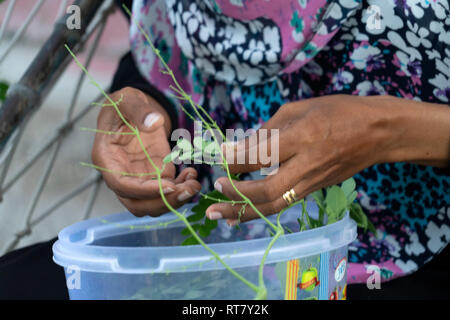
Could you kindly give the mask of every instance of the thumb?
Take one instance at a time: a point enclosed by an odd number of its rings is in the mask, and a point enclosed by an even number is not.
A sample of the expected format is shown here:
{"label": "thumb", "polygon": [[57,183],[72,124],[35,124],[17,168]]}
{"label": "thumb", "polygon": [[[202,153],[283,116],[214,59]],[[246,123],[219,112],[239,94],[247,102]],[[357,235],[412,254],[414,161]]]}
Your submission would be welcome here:
{"label": "thumb", "polygon": [[157,112],[151,112],[144,115],[144,117],[143,122],[142,120],[141,125],[137,124],[139,130],[145,132],[153,132],[160,128],[164,126],[164,121],[165,121],[164,117],[161,113]]}
{"label": "thumb", "polygon": [[161,108],[155,100],[143,92],[137,89],[127,87],[121,90],[117,95],[120,93],[122,100],[119,106],[119,108],[124,117],[129,121],[132,126],[136,127],[143,132],[151,132],[155,131],[163,126],[165,121]]}

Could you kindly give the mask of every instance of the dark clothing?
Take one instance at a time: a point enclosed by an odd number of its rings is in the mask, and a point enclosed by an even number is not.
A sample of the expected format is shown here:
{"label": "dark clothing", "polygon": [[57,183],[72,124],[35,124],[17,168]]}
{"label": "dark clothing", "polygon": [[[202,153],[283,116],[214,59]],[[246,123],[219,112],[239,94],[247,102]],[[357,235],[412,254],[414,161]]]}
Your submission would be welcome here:
{"label": "dark clothing", "polygon": [[[52,246],[56,239],[38,244],[9,253],[0,259],[0,300],[9,299],[18,299],[22,300],[35,299],[43,300],[48,299],[65,300],[69,298],[66,286],[64,270],[52,261]],[[404,277],[382,284],[380,290],[368,290],[365,284],[348,285],[348,300],[385,299],[450,299],[450,247],[447,247],[443,252],[412,275]]]}

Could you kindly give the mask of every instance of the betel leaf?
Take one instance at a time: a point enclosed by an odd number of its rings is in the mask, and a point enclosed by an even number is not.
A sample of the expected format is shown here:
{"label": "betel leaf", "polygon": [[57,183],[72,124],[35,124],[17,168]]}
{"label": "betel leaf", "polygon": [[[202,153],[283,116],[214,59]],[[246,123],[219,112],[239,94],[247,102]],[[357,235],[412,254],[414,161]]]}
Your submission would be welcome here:
{"label": "betel leaf", "polygon": [[205,217],[205,223],[204,223],[208,228],[213,229],[217,227],[218,223],[218,221],[216,220],[210,220],[209,218]]}
{"label": "betel leaf", "polygon": [[347,207],[347,200],[346,196],[344,192],[340,187],[336,186],[332,186],[332,187],[328,189],[327,194],[325,199],[326,207],[326,211],[328,214],[332,214],[332,216],[335,216],[336,220],[338,220],[340,215],[344,212]]}
{"label": "betel leaf", "polygon": [[184,246],[192,245],[196,245],[199,244],[197,240],[192,236],[188,238],[183,241],[181,245]]}
{"label": "betel leaf", "polygon": [[[189,229],[187,228],[186,228],[181,231],[181,233],[182,235],[187,236],[191,236],[191,233]],[[194,224],[190,226],[196,231],[198,231],[201,227],[203,225],[199,224]]]}
{"label": "betel leaf", "polygon": [[311,195],[315,201],[319,208],[325,209],[324,208],[324,196],[322,191],[321,189],[312,193]]}
{"label": "betel leaf", "polygon": [[364,212],[361,206],[357,203],[352,203],[349,208],[350,213],[350,217],[357,223],[358,227],[363,228],[365,231],[368,230],[375,234],[376,230],[374,226],[368,218]]}
{"label": "betel leaf", "polygon": [[[202,196],[197,205],[196,205],[190,210],[194,213],[186,219],[190,222],[196,222],[194,230],[199,233],[200,237],[204,238],[210,235],[211,231],[217,227],[218,223],[219,222],[211,220],[206,217],[206,209],[211,205],[218,202],[216,199],[229,201],[229,199],[223,194],[216,190],[214,190],[203,196]],[[192,237],[195,240],[191,235],[190,231],[186,228],[180,233],[185,236],[190,236],[188,239]],[[187,239],[181,245],[191,245],[193,240],[186,241]],[[197,245],[197,242],[193,243]]]}
{"label": "betel leaf", "polygon": [[199,235],[203,238],[205,238],[209,236],[212,230],[208,226],[204,225],[202,225],[199,230]]}
{"label": "betel leaf", "polygon": [[354,202],[356,200],[358,192],[357,194],[357,191],[353,191],[350,195],[347,196],[347,201],[349,204]]}
{"label": "betel leaf", "polygon": [[0,102],[2,102],[6,99],[6,95],[9,87],[8,83],[1,81],[0,82]]}
{"label": "betel leaf", "polygon": [[348,198],[352,193],[355,189],[356,187],[356,183],[354,179],[353,178],[349,178],[349,179],[344,181],[341,186],[342,190],[346,196]]}

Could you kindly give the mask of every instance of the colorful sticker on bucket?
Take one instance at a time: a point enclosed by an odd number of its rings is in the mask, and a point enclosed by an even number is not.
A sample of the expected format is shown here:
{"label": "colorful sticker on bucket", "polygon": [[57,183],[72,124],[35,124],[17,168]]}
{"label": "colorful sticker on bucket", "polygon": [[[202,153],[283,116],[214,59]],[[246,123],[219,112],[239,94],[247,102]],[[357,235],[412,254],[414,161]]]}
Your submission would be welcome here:
{"label": "colorful sticker on bucket", "polygon": [[299,265],[299,260],[297,259],[295,260],[291,260],[287,262],[286,277],[285,299],[286,300],[297,300],[297,285],[298,281]]}
{"label": "colorful sticker on bucket", "polygon": [[301,281],[297,286],[301,289],[307,291],[311,291],[315,289],[320,283],[318,279],[318,272],[316,268],[312,267],[310,267],[310,268],[302,273]]}
{"label": "colorful sticker on bucket", "polygon": [[315,259],[313,258],[300,261],[301,259],[291,260],[286,263],[286,273],[285,296],[285,300],[310,299],[317,299],[318,291],[316,289],[320,284],[318,268],[312,265],[311,260],[317,260],[317,266],[320,262],[320,258],[318,257]]}
{"label": "colorful sticker on bucket", "polygon": [[336,282],[340,282],[344,277],[346,273],[347,264],[347,260],[345,256],[338,264],[335,271],[335,278]]}

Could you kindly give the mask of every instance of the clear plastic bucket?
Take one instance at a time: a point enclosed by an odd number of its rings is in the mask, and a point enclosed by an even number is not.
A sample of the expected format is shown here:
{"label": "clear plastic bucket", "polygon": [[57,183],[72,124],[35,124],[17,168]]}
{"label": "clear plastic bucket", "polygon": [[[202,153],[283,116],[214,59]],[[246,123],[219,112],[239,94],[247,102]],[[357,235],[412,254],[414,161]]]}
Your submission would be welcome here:
{"label": "clear plastic bucket", "polygon": [[[62,230],[53,248],[54,261],[65,269],[70,298],[77,299],[254,299],[254,291],[237,279],[203,247],[199,245],[191,246],[179,246],[186,237],[180,234],[184,226],[172,213],[156,218],[137,218],[128,213],[122,213],[80,222]],[[264,269],[264,279],[269,299],[345,299],[346,295],[348,245],[357,235],[355,222],[347,215],[344,219],[325,227],[287,234],[278,239],[267,257]],[[262,219],[240,224],[240,229],[229,227],[222,221],[206,240],[210,247],[232,268],[254,284],[258,284],[258,269],[265,250],[272,239],[269,229]],[[285,212],[280,221],[294,232],[301,212],[300,207],[293,207]],[[309,202],[308,211],[313,216],[318,213],[315,204]]]}

